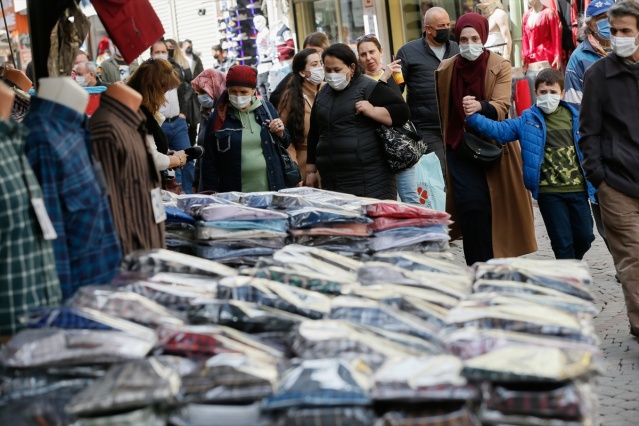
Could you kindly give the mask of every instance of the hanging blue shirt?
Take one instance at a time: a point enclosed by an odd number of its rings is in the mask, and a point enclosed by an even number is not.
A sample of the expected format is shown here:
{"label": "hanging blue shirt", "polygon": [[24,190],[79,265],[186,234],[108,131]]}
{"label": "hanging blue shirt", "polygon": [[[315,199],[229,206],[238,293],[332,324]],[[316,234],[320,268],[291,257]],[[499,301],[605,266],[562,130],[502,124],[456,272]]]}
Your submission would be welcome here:
{"label": "hanging blue shirt", "polygon": [[64,299],[68,299],[81,286],[91,284],[102,284],[110,282],[118,272],[121,259],[121,252],[118,237],[115,231],[107,197],[108,193],[100,184],[91,159],[91,137],[87,127],[86,116],[62,105],[34,96],[31,100],[30,110],[23,123],[30,132],[26,139],[26,153],[41,186],[47,211],[59,238],[52,241],[57,270]]}

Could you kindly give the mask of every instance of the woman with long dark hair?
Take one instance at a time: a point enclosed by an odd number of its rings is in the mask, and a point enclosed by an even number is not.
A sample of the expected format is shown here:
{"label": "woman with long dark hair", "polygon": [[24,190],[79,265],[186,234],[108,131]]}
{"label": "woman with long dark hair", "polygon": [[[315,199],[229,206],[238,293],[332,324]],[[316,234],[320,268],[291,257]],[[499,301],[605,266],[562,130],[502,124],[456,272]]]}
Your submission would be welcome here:
{"label": "woman with long dark hair", "polygon": [[322,188],[366,197],[395,200],[397,196],[396,178],[386,162],[381,141],[375,132],[381,123],[388,126],[402,126],[410,117],[409,108],[400,94],[394,91],[385,84],[363,76],[356,55],[347,44],[337,43],[328,47],[323,53],[325,79],[328,84],[323,87],[318,94],[312,110],[308,142],[308,155],[306,169],[306,185],[318,187],[317,171],[322,174]]}
{"label": "woman with long dark hair", "polygon": [[286,87],[279,104],[278,111],[291,136],[291,144],[288,149],[291,155],[298,165],[302,174],[302,180],[306,179],[307,139],[310,126],[310,117],[313,104],[324,79],[324,70],[320,55],[315,49],[308,48],[302,50],[294,56],[292,65],[293,75]]}

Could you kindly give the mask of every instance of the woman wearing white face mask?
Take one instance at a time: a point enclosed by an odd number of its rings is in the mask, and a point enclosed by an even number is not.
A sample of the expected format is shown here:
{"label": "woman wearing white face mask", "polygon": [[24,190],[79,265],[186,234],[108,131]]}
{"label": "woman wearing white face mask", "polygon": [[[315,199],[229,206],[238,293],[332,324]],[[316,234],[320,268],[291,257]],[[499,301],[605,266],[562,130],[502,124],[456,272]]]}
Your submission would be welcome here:
{"label": "woman wearing white face mask", "polygon": [[453,217],[452,238],[464,237],[464,254],[468,265],[496,257],[509,257],[523,255],[537,250],[531,199],[522,182],[522,164],[519,143],[512,143],[505,146],[501,157],[491,169],[487,170],[477,163],[460,155],[457,151],[464,137],[464,121],[467,114],[478,113],[494,120],[504,120],[510,106],[511,92],[511,67],[508,61],[496,53],[484,50],[483,46],[488,36],[488,20],[477,13],[466,13],[456,21],[455,34],[460,47],[460,54],[443,61],[436,73],[437,97],[444,141],[447,172],[447,210]]}
{"label": "woman wearing white face mask", "polygon": [[278,109],[282,119],[291,135],[291,145],[289,151],[294,160],[298,163],[304,181],[306,177],[307,143],[307,139],[310,126],[310,115],[316,96],[324,81],[324,70],[320,55],[315,49],[307,48],[297,53],[293,59],[292,66],[293,77],[289,81],[279,102]]}
{"label": "woman wearing white face mask", "polygon": [[322,188],[355,195],[383,199],[397,199],[396,179],[386,162],[381,141],[377,137],[375,130],[381,124],[389,126],[401,126],[409,119],[410,111],[402,96],[384,84],[363,76],[356,56],[349,46],[341,43],[337,43],[328,47],[323,53],[325,79],[328,84],[320,90],[313,106],[308,141],[308,155],[306,169],[306,185],[318,187],[317,171],[322,174]]}
{"label": "woman wearing white face mask", "polygon": [[286,187],[277,144],[283,149],[287,148],[290,142],[290,136],[273,105],[256,97],[257,73],[255,69],[244,65],[235,65],[228,71],[226,78],[226,91],[222,93],[207,123],[203,144],[205,153],[201,161],[201,180],[200,191],[226,192],[231,191],[251,192],[262,191],[276,191]]}

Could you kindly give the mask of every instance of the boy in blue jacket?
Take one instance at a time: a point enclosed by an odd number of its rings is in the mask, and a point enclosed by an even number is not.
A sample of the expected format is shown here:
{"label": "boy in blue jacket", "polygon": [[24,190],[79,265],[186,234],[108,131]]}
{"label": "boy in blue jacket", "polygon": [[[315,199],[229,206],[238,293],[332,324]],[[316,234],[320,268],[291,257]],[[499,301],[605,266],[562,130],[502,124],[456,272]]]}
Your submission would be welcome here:
{"label": "boy in blue jacket", "polygon": [[[595,188],[585,179],[585,175],[581,166],[582,154],[578,146],[579,135],[578,111],[571,105],[560,100],[564,93],[564,76],[556,69],[544,69],[538,75],[535,81],[536,105],[523,112],[520,117],[497,122],[478,114],[467,114],[466,123],[471,128],[487,138],[493,139],[502,144],[519,140],[522,151],[524,183],[538,203],[551,243],[556,259],[582,259],[594,240],[593,225],[588,199],[594,200]],[[463,99],[464,107],[473,103],[475,98],[468,96]]]}

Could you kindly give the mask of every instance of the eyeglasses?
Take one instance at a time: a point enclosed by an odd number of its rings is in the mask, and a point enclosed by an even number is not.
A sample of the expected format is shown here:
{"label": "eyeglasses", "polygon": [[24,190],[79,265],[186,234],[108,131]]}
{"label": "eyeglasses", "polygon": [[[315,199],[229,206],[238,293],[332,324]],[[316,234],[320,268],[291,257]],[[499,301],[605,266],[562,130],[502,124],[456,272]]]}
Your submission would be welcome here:
{"label": "eyeglasses", "polygon": [[376,34],[368,34],[358,37],[356,40],[357,43],[359,43],[363,41],[368,41],[377,40],[377,38]]}

